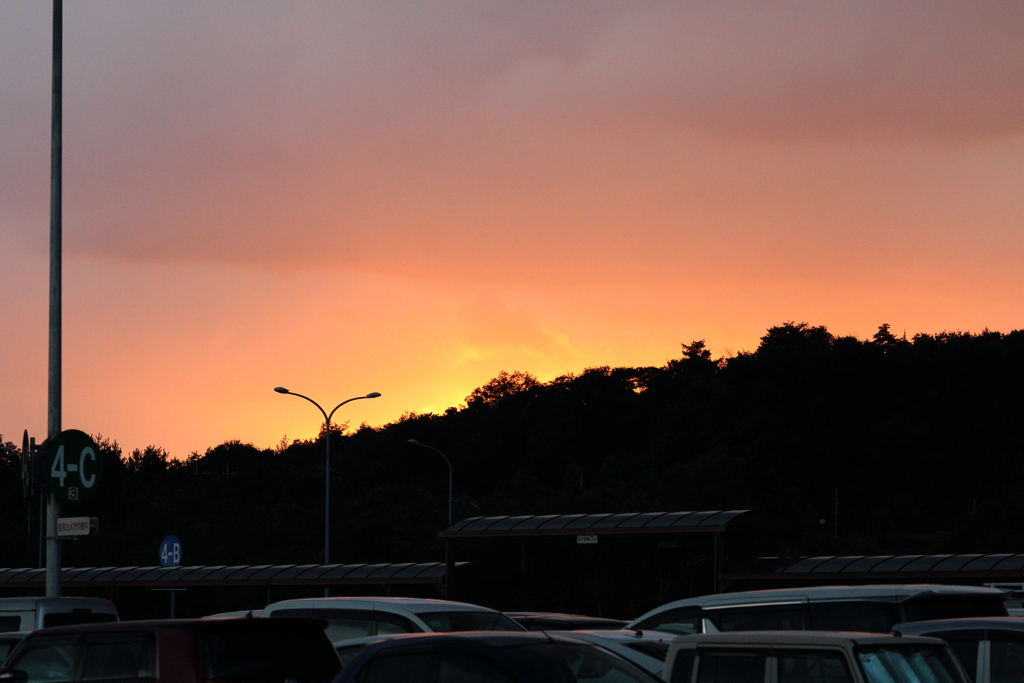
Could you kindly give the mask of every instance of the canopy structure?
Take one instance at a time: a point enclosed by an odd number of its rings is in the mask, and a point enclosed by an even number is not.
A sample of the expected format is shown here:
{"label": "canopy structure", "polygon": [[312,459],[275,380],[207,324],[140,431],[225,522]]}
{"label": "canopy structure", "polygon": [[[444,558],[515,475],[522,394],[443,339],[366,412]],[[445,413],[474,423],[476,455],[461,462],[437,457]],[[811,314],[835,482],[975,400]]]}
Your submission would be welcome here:
{"label": "canopy structure", "polygon": [[769,587],[864,583],[945,583],[974,584],[1024,581],[1024,553],[1012,554],[877,555],[873,556],[824,556],[791,558],[765,557],[748,560],[730,568],[722,577],[725,582],[739,582],[759,587]]}
{"label": "canopy structure", "polygon": [[[317,586],[443,584],[447,566],[442,562],[418,563],[262,565],[163,567],[156,566],[132,567],[66,568],[62,569],[62,585],[70,589],[83,588],[149,588],[242,587]],[[0,589],[41,588],[45,586],[45,568],[12,568],[0,570]],[[455,563],[456,570],[467,563]]]}
{"label": "canopy structure", "polygon": [[537,539],[583,535],[619,537],[635,537],[729,534],[734,535],[788,535],[799,533],[799,529],[777,515],[758,510],[704,511],[539,515],[473,517],[457,522],[438,535],[445,539],[521,538]]}
{"label": "canopy structure", "polygon": [[[653,560],[660,550],[674,548],[685,541],[701,550],[691,553],[689,562],[701,561],[709,569],[710,579],[707,589],[718,593],[720,571],[725,563],[725,541],[731,538],[762,539],[792,539],[801,535],[801,528],[780,515],[762,510],[711,510],[695,511],[500,516],[473,517],[459,521],[438,534],[446,543],[446,558],[477,559],[470,546],[496,545],[507,547],[507,552],[492,552],[488,559],[509,565],[518,564],[521,578],[537,573],[528,558],[555,551],[550,543],[561,544],[558,553],[568,553],[571,547],[606,547],[609,543],[638,542],[642,547],[631,549]],[[446,595],[453,595],[451,583],[446,586]],[[530,602],[529,596],[523,595],[524,605]],[[650,581],[651,577],[639,577],[635,580]],[[665,571],[677,571],[669,567]]]}

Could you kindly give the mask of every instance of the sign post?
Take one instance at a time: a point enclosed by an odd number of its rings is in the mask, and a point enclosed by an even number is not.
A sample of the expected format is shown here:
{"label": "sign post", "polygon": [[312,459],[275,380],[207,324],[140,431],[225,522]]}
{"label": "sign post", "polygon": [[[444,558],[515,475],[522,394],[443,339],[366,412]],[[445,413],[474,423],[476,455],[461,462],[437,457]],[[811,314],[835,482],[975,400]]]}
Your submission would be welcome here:
{"label": "sign post", "polygon": [[[161,567],[175,567],[180,566],[182,555],[182,544],[175,536],[167,536],[161,543],[159,550],[159,556]],[[176,592],[185,589],[177,588],[163,589],[170,591],[170,618],[174,619],[176,616]]]}
{"label": "sign post", "polygon": [[98,446],[88,435],[79,430],[64,430],[47,443],[44,475],[48,490],[46,549],[46,597],[58,597],[60,593],[60,579],[61,565],[58,526],[62,502],[73,503],[87,499],[97,488],[102,470],[102,463],[98,455]]}

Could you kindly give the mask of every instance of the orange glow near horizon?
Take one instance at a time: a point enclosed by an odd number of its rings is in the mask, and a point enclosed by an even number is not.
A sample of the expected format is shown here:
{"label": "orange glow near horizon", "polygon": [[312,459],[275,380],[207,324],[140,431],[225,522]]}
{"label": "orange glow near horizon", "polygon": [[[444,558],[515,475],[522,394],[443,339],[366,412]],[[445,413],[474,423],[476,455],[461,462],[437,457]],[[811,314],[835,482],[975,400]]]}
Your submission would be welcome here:
{"label": "orange glow near horizon", "polygon": [[[571,3],[482,7],[472,2],[371,5],[321,2],[222,4],[97,0],[65,7],[65,162],[64,425],[117,440],[126,451],[155,444],[179,459],[235,438],[262,447],[317,435],[321,418],[312,405],[271,391],[282,384],[330,407],[353,396],[379,390],[381,398],[345,405],[336,417],[352,426],[388,424],[408,412],[443,412],[501,371],[526,371],[543,381],[596,366],[659,366],[680,355],[680,344],[703,338],[716,357],[754,350],[768,327],[791,321],[827,326],[832,333],[868,338],[885,322],[898,334],[1023,328],[1024,161],[1024,4],[970,7],[954,2],[785,3]],[[49,104],[49,6],[13,0],[0,6],[0,262],[7,279],[1,299],[0,436],[17,442],[23,428],[40,438],[45,427]]]}

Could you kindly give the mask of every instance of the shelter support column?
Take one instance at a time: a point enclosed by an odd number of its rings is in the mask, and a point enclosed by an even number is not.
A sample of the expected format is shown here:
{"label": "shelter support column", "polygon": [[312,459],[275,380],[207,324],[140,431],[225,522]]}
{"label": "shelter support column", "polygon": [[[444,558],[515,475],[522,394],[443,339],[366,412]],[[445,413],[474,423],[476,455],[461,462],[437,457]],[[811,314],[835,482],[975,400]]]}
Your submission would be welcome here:
{"label": "shelter support column", "polygon": [[453,592],[454,586],[453,576],[454,568],[453,547],[452,549],[453,540],[449,538],[445,538],[445,565],[446,563],[445,575],[444,594],[446,600],[453,600],[454,596]]}
{"label": "shelter support column", "polygon": [[713,594],[718,594],[721,589],[721,582],[720,577],[724,563],[725,540],[720,533],[713,533],[713,546],[712,569],[713,575],[712,580]]}

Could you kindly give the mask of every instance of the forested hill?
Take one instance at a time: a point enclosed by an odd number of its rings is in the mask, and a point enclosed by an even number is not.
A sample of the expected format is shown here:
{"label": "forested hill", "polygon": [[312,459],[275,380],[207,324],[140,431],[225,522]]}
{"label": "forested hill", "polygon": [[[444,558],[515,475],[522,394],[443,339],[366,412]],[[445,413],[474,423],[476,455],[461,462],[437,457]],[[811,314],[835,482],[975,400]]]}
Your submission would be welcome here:
{"label": "forested hill", "polygon": [[[1024,331],[939,334],[897,338],[883,325],[871,340],[832,336],[824,327],[788,323],[768,330],[755,351],[719,360],[699,341],[683,346],[681,357],[663,367],[596,368],[541,384],[525,373],[503,373],[468,396],[465,406],[437,415],[410,415],[378,429],[364,427],[332,438],[333,546],[337,562],[442,560],[435,534],[446,520],[447,466],[434,452],[407,444],[411,438],[442,450],[455,465],[455,519],[471,515],[763,508],[789,514],[809,528],[802,553],[1020,552],[1024,541]],[[65,545],[65,566],[153,564],[160,539],[172,533],[185,542],[188,564],[279,563],[319,562],[322,558],[323,440],[296,442],[269,451],[232,441],[177,462],[156,446],[124,456],[114,442],[100,437],[105,463],[104,495],[66,512],[100,517],[100,536]],[[0,453],[0,566],[33,566],[37,540],[29,538],[16,454]]]}

